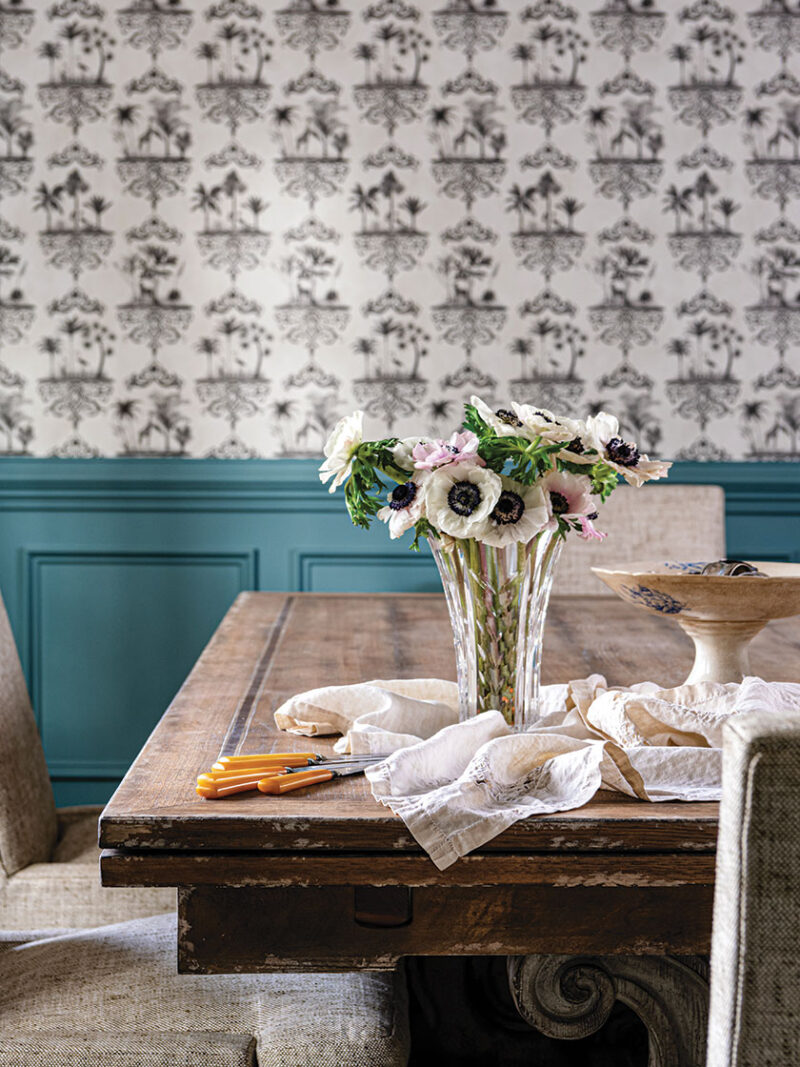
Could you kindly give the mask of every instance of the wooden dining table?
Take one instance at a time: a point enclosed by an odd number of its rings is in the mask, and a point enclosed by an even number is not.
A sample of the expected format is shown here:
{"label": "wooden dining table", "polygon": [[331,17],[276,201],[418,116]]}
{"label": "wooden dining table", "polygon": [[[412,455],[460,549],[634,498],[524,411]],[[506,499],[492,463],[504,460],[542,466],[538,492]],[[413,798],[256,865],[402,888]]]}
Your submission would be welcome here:
{"label": "wooden dining table", "polygon": [[[305,689],[377,679],[455,676],[455,659],[445,601],[441,595],[245,593],[238,597],[106,808],[100,820],[101,874],[105,886],[175,886],[178,890],[178,968],[186,973],[387,969],[405,956],[508,956],[511,987],[523,1016],[574,1036],[576,1005],[563,1001],[568,962],[578,960],[585,989],[594,965],[620,990],[636,986],[645,1002],[659,983],[669,991],[651,1007],[663,1013],[671,997],[677,1016],[668,1023],[677,1034],[697,1027],[704,1006],[710,941],[718,808],[715,803],[647,803],[602,791],[580,809],[523,819],[444,871],[437,870],[398,817],[374,799],[363,776],[349,777],[276,796],[247,793],[217,801],[196,796],[196,777],[222,755],[291,750],[332,754],[335,737],[300,738],[278,731],[272,713],[288,697]],[[543,663],[544,683],[603,674],[611,686],[649,679],[668,687],[683,682],[693,659],[692,645],[675,623],[612,598],[553,598],[549,609]],[[752,643],[753,671],[770,680],[800,679],[800,618],[771,623]],[[563,962],[551,977],[564,1009],[540,1003],[540,988],[554,958]],[[676,1054],[675,1064],[695,1062],[700,1038],[685,1037],[696,1051]]]}

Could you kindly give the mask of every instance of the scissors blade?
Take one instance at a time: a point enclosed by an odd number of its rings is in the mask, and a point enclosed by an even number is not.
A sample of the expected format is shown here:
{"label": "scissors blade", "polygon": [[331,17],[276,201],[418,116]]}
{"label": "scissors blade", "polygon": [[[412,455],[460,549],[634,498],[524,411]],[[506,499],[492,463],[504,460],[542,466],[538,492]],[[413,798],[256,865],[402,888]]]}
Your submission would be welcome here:
{"label": "scissors blade", "polygon": [[359,765],[361,766],[350,766],[338,768],[331,768],[332,774],[336,777],[340,777],[350,775],[363,773],[368,766],[374,765],[373,762],[369,762]]}
{"label": "scissors blade", "polygon": [[339,757],[322,758],[318,761],[325,766],[342,766],[351,763],[376,762],[380,762],[388,757],[391,753],[382,754],[380,753],[370,754],[350,755]]}
{"label": "scissors blade", "polygon": [[325,763],[317,765],[313,768],[287,768],[285,774],[296,774],[307,770],[316,769],[328,771],[337,776],[351,774],[361,773],[366,766],[371,766],[379,762],[386,757],[378,756],[369,756],[355,760],[351,760],[341,763]]}

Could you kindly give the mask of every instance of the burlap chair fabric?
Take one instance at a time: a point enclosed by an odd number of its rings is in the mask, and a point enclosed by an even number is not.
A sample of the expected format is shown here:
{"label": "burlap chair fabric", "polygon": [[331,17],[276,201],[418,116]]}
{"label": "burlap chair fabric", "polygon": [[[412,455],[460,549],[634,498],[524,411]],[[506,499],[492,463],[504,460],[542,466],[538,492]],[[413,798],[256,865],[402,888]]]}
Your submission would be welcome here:
{"label": "burlap chair fabric", "polygon": [[33,1063],[51,1067],[168,1067],[257,1067],[255,1038],[250,1035],[228,1035],[198,1031],[187,1035],[165,1034],[142,1035],[129,1033],[72,1035],[41,1034],[36,1037],[36,1059],[34,1059],[29,1039],[0,1038],[0,1062],[6,1067],[28,1067]]}
{"label": "burlap chair fabric", "polygon": [[800,1063],[800,953],[800,716],[756,713],[726,724],[723,751],[723,799],[721,807],[711,956],[711,1000],[707,1067],[784,1067]]}
{"label": "burlap chair fabric", "polygon": [[[34,931],[30,930],[0,930],[0,955],[10,949],[22,944],[75,932],[71,928],[61,929],[51,929]],[[0,971],[3,965],[0,961]]]}
{"label": "burlap chair fabric", "polygon": [[[363,973],[332,975],[193,976],[176,974],[176,916],[170,914],[26,944],[3,953],[0,981],[0,1013],[6,1038],[0,1040],[0,1062],[20,1067],[80,1067],[84,1064],[127,1067],[141,1062],[131,1056],[147,1048],[150,1037],[171,1050],[173,1034],[180,1036],[175,1059],[153,1056],[144,1064],[182,1063],[193,1040],[204,1053],[202,1064],[249,1063],[248,1059],[231,1059],[243,1050],[231,1048],[229,1034],[256,1037],[258,1067],[373,1067],[406,1064],[409,1052],[407,1001],[400,973]],[[81,1049],[76,1034],[86,1043],[85,1058],[64,1058],[66,1048]],[[127,1035],[117,1059],[110,1052]],[[113,1039],[105,1044],[99,1034]]]}
{"label": "burlap chair fabric", "polygon": [[3,603],[0,598],[0,767],[14,769],[14,774],[0,774],[0,868],[7,877],[32,863],[43,862],[50,858],[57,836],[56,811],[46,765],[14,639]]}
{"label": "burlap chair fabric", "polygon": [[612,592],[591,573],[590,567],[644,560],[711,561],[725,557],[725,502],[722,488],[709,485],[691,486],[651,485],[638,489],[620,485],[600,509],[597,527],[609,534],[605,542],[583,542],[574,538],[568,539],[555,572],[553,592],[557,595],[582,596],[610,596]]}
{"label": "burlap chair fabric", "polygon": [[57,809],[58,831],[57,840],[51,856],[51,862],[59,864],[91,864],[96,867],[98,862],[98,822],[102,807],[95,805],[83,805]]}
{"label": "burlap chair fabric", "polygon": [[103,925],[160,913],[175,907],[174,890],[144,889],[101,889],[99,878],[99,853],[97,845],[97,822],[101,808],[95,807],[56,810],[51,786],[17,651],[4,606],[0,598],[0,766],[14,771],[0,775],[0,930],[42,930]]}
{"label": "burlap chair fabric", "polygon": [[176,893],[174,889],[118,888],[103,888],[100,883],[97,825],[100,809],[95,807],[58,810],[59,834],[51,862],[32,864],[0,884],[0,930],[30,930],[71,929],[109,924],[159,914],[176,908]]}

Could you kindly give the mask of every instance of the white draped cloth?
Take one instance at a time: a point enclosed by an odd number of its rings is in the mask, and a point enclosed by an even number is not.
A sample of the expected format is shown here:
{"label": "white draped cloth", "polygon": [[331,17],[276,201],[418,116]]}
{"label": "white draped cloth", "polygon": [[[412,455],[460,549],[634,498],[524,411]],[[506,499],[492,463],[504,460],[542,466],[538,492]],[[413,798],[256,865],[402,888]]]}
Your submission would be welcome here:
{"label": "white draped cloth", "polygon": [[576,808],[586,803],[601,788],[649,801],[711,801],[720,800],[722,727],[729,718],[751,711],[800,712],[800,683],[769,683],[751,676],[739,684],[702,683],[665,690],[648,681],[628,688],[609,687],[601,675],[541,688],[541,720],[527,733],[513,733],[499,711],[488,711],[459,724],[456,683],[434,679],[378,680],[355,685],[321,688],[292,697],[274,713],[278,728],[305,736],[343,734],[335,747],[338,752],[390,755],[365,771],[376,799],[397,814],[439,869],[444,869],[524,817]]}

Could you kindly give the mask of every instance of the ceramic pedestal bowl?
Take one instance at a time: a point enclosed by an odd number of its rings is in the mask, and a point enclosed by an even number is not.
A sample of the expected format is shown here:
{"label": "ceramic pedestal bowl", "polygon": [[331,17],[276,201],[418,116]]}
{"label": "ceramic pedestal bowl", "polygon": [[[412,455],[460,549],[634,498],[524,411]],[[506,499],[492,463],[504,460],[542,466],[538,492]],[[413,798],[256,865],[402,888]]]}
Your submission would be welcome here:
{"label": "ceramic pedestal bowl", "polygon": [[757,562],[750,564],[766,576],[746,575],[727,576],[699,573],[706,564],[644,561],[604,568],[593,566],[592,571],[623,600],[676,621],[694,642],[696,654],[694,664],[686,682],[737,682],[750,672],[748,649],[751,639],[771,620],[800,614],[800,564]]}

